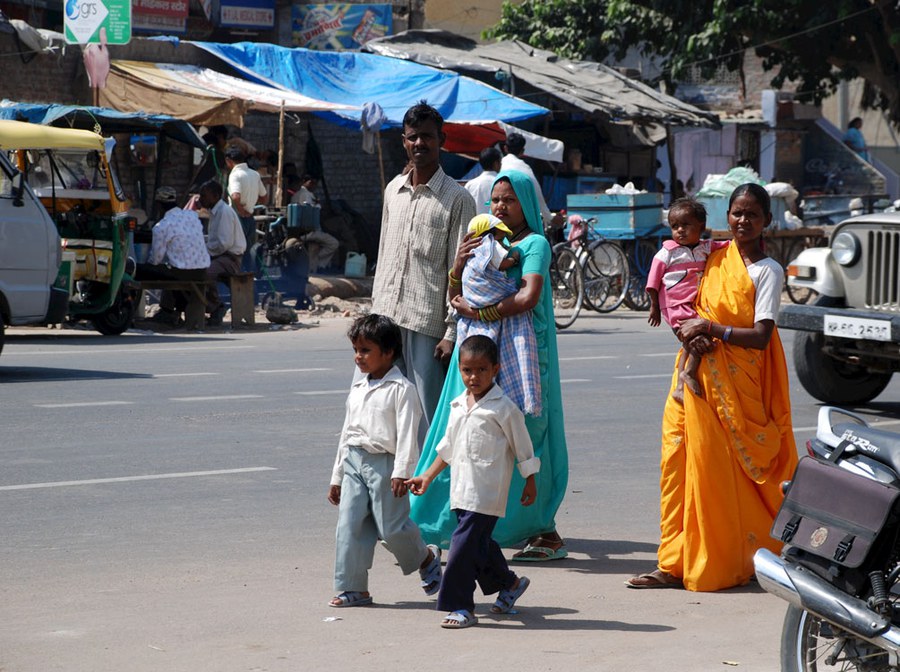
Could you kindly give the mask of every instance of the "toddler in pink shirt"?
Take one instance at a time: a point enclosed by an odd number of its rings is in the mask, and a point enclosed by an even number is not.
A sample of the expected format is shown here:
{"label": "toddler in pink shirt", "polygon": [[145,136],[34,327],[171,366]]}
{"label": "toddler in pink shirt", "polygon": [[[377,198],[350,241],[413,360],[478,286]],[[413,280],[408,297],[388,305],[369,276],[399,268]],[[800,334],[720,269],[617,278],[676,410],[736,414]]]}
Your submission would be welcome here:
{"label": "toddler in pink shirt", "polygon": [[[653,326],[659,326],[661,315],[678,336],[678,329],[682,321],[697,316],[694,304],[707,258],[711,252],[727,245],[727,241],[713,241],[700,239],[706,227],[706,210],[702,203],[690,197],[684,197],[672,202],[668,214],[668,221],[672,231],[672,240],[667,240],[652,261],[646,287],[651,300],[651,307],[648,322]],[[678,382],[671,396],[679,402],[683,401],[683,385],[687,385],[694,394],[702,394],[696,375],[700,362],[700,356],[689,354],[680,358]]]}

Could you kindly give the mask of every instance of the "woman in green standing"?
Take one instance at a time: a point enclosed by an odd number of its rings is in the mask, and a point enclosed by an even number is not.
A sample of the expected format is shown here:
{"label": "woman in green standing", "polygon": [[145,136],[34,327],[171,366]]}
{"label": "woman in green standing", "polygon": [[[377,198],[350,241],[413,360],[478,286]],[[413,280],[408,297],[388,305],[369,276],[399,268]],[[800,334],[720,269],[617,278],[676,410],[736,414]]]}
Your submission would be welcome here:
{"label": "woman in green standing", "polygon": [[[539,205],[531,180],[520,171],[502,171],[494,182],[491,198],[491,212],[513,231],[508,240],[521,254],[520,263],[506,272],[521,282],[518,292],[495,305],[491,310],[473,311],[461,295],[459,283],[466,261],[481,240],[467,236],[460,245],[450,277],[450,300],[461,316],[474,319],[503,317],[531,311],[537,344],[543,412],[538,416],[524,416],[536,455],[541,461],[541,469],[537,477],[537,499],[535,504],[526,508],[515,498],[510,498],[505,517],[498,521],[493,537],[499,545],[508,547],[527,540],[525,548],[511,558],[517,561],[543,561],[564,558],[567,554],[564,542],[556,530],[555,516],[564,496],[568,477],[568,460],[565,436],[556,338],[549,274],[551,254],[549,243],[544,236]],[[446,548],[456,525],[455,515],[449,508],[449,474],[445,471],[422,496],[411,499],[412,517],[420,527],[425,540]],[[439,403],[420,458],[418,471],[424,471],[434,460],[436,446],[446,431],[450,402],[464,390],[457,364],[458,350],[455,350]],[[514,472],[512,490],[522,489],[521,476]]]}

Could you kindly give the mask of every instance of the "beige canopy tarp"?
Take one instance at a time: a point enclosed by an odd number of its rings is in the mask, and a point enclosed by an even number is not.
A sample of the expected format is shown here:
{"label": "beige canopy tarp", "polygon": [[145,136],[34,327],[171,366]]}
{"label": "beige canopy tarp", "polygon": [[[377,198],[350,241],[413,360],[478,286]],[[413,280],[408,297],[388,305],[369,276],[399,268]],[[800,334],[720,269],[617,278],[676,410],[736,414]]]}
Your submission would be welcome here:
{"label": "beige canopy tarp", "polygon": [[350,106],[330,103],[233,77],[205,68],[188,65],[112,60],[106,88],[100,89],[100,105],[126,112],[140,111],[168,115],[199,125],[229,124],[242,127],[244,114],[251,110],[277,113],[281,110],[297,112],[308,111],[330,111],[340,109],[355,109]]}

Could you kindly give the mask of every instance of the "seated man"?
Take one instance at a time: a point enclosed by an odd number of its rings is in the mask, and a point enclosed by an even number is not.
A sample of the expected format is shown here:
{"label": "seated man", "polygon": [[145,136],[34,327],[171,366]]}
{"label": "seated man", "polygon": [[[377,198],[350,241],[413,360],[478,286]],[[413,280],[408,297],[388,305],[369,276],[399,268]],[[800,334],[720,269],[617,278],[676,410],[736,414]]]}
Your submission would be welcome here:
{"label": "seated man", "polygon": [[[300,239],[307,252],[309,260],[309,272],[313,273],[321,269],[331,267],[340,244],[337,238],[321,230],[316,230],[302,235]],[[317,207],[321,207],[315,193],[318,183],[317,178],[305,173],[299,181],[300,185],[290,199],[292,203]]]}
{"label": "seated man", "polygon": [[[199,271],[199,279],[205,279],[205,270],[210,266],[210,258],[204,241],[202,224],[196,212],[180,209],[176,204],[177,193],[173,187],[159,187],[156,193],[156,201],[163,216],[152,229],[152,243],[148,264],[137,264],[136,280],[140,281],[153,279],[164,280],[196,279]],[[176,325],[181,314],[187,304],[186,293],[163,291],[157,320]]]}
{"label": "seated man", "polygon": [[226,309],[219,296],[217,282],[228,282],[229,277],[240,272],[242,256],[247,246],[240,220],[236,212],[222,200],[223,190],[219,182],[211,180],[202,185],[199,192],[200,204],[210,212],[207,247],[211,260],[206,273],[209,284],[207,291],[207,311],[210,316],[207,324],[215,326],[222,323]]}

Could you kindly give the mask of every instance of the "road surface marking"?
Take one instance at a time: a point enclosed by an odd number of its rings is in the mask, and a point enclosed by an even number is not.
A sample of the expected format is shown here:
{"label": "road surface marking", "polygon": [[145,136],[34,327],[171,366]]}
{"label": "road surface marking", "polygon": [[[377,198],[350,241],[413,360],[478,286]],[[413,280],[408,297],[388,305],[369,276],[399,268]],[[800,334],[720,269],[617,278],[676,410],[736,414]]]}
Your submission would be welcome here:
{"label": "road surface marking", "polygon": [[666,378],[671,378],[673,374],[669,373],[665,373],[663,374],[651,374],[635,375],[615,376],[612,378],[619,379],[643,379]]}
{"label": "road surface marking", "polygon": [[162,474],[110,478],[52,482],[4,486],[0,486],[0,491],[5,491],[48,488],[113,483],[193,477],[225,475],[276,470],[276,468],[268,467],[253,467],[222,470],[190,472],[181,472]]}
{"label": "road surface marking", "polygon": [[574,383],[591,382],[591,379],[587,379],[575,378],[573,379],[561,379],[560,382],[561,384],[566,383]]}
{"label": "road surface marking", "polygon": [[230,395],[208,396],[184,397],[178,397],[170,398],[171,401],[182,401],[186,402],[201,401],[231,400],[248,399],[255,399],[264,398],[264,395],[249,394],[247,395]]}
{"label": "road surface marking", "polygon": [[612,356],[607,356],[600,355],[596,356],[581,356],[571,357],[559,358],[559,361],[571,361],[592,360],[596,360],[615,359],[618,357]]}
{"label": "road surface marking", "polygon": [[179,373],[157,374],[153,374],[151,378],[160,378],[181,377],[204,376],[214,376],[219,375],[219,373],[211,372],[197,372],[193,373]]}
{"label": "road surface marking", "polygon": [[265,374],[276,373],[289,373],[312,372],[321,372],[330,371],[333,369],[327,368],[297,368],[293,369],[262,370],[252,371],[255,373]]}
{"label": "road surface marking", "polygon": [[350,389],[340,389],[338,390],[329,390],[307,391],[299,391],[293,393],[295,394],[305,396],[321,395],[336,394],[348,394]]}
{"label": "road surface marking", "polygon": [[[126,353],[134,355],[150,352],[192,352],[202,350],[223,350],[252,349],[256,347],[252,345],[210,346],[170,347],[155,347],[149,348],[136,345],[131,348],[112,349],[106,348],[86,349],[78,352],[79,356],[90,354],[105,355],[111,353]],[[49,350],[45,351],[9,351],[4,353],[4,358],[11,356],[54,355],[73,355],[73,350]]]}
{"label": "road surface marking", "polygon": [[129,401],[98,401],[94,402],[76,402],[68,403],[46,404],[35,404],[36,407],[43,408],[62,408],[83,407],[102,406],[125,405],[130,405],[134,403]]}
{"label": "road surface marking", "polygon": [[638,356],[645,357],[672,357],[678,353],[674,352],[665,352],[661,353],[643,353]]}

